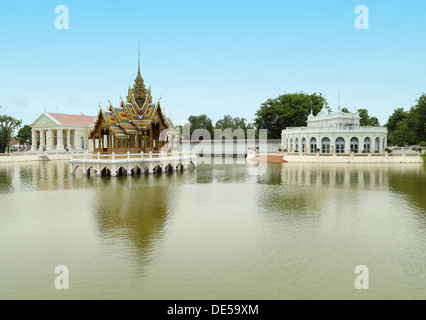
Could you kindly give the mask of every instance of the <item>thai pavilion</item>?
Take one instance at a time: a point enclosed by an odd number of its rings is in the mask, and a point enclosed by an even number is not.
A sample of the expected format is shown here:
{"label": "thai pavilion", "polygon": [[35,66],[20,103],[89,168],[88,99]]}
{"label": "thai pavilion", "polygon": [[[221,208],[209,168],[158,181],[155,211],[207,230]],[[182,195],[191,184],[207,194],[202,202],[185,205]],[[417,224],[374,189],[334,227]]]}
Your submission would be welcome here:
{"label": "thai pavilion", "polygon": [[171,120],[164,115],[160,102],[154,103],[151,92],[151,88],[146,89],[140,70],[140,61],[139,64],[138,73],[132,89],[130,85],[129,88],[126,102],[121,99],[119,107],[115,107],[110,103],[109,109],[105,111],[101,108],[95,122],[93,130],[89,133],[89,139],[93,140],[94,153],[109,154],[138,153],[142,152],[146,153],[172,152],[178,150],[180,133],[176,129]]}

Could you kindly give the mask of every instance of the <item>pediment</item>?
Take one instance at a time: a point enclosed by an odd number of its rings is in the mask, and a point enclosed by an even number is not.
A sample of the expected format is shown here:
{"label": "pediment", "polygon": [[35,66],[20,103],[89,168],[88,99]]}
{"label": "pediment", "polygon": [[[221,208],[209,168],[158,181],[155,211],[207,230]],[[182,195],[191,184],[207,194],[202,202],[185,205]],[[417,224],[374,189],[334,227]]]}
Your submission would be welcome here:
{"label": "pediment", "polygon": [[52,118],[45,114],[43,114],[30,126],[33,127],[49,127],[61,125],[53,120],[52,119]]}

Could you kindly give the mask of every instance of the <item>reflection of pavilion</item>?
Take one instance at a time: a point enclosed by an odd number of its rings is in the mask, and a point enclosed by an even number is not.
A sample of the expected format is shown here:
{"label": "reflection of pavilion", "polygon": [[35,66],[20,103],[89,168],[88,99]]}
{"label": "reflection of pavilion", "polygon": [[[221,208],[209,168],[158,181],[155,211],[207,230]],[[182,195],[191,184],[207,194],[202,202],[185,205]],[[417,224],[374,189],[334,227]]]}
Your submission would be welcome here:
{"label": "reflection of pavilion", "polygon": [[[93,208],[99,231],[106,238],[113,238],[130,240],[130,247],[134,246],[141,250],[144,259],[146,258],[156,241],[160,240],[163,236],[163,232],[170,210],[174,205],[174,197],[167,190],[167,185],[154,187],[140,182],[142,181],[124,179],[102,180],[97,179],[97,184],[96,195]],[[134,201],[134,194],[143,194],[144,201]],[[145,182],[145,179],[155,179],[154,175],[141,179]]]}

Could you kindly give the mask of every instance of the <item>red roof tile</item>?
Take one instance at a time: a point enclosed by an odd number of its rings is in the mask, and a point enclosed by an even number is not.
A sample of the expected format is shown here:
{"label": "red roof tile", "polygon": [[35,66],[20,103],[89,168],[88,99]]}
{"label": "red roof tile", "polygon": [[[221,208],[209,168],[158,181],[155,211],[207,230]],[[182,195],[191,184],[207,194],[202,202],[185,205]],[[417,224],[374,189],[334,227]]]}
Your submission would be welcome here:
{"label": "red roof tile", "polygon": [[95,122],[95,117],[91,116],[77,115],[59,114],[55,113],[49,113],[49,115],[63,125],[80,126],[88,126],[93,123]]}

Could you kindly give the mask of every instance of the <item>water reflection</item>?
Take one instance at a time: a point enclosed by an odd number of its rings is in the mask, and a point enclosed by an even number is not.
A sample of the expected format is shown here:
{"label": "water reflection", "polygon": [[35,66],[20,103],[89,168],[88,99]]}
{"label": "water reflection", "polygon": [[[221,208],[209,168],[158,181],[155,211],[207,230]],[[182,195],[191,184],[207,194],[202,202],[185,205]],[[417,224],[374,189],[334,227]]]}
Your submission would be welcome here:
{"label": "water reflection", "polygon": [[[0,165],[0,196],[2,203],[0,218],[0,256],[8,263],[0,264],[1,293],[7,297],[58,297],[58,292],[52,289],[52,265],[70,263],[75,277],[73,289],[68,292],[71,298],[115,298],[204,299],[361,298],[418,298],[424,296],[424,249],[426,218],[425,169],[422,165],[266,164],[266,170],[254,175],[247,164],[223,164],[201,165],[197,169],[184,172],[115,178],[77,175],[70,176],[68,161]],[[363,263],[375,270],[375,290],[358,294],[353,288],[353,267]]]}
{"label": "water reflection", "polygon": [[[417,164],[399,164],[401,165],[371,164],[365,165],[361,164],[357,165],[343,164],[293,164],[287,163],[282,165],[282,184],[287,185],[314,186],[329,188],[352,188],[357,189],[388,188],[393,177],[400,177],[402,183],[407,182],[413,177],[420,176],[424,177],[424,171],[422,166]],[[418,181],[418,188],[422,181]],[[421,188],[416,189],[421,191]]]}
{"label": "water reflection", "polygon": [[[158,242],[165,237],[167,222],[173,212],[175,205],[176,185],[167,186],[155,184],[162,181],[162,175],[156,177],[152,176],[145,178],[135,178],[123,177],[112,179],[107,177],[92,179],[97,181],[97,185],[92,207],[99,235],[106,241],[111,241],[113,245],[118,242],[126,245],[125,251],[134,251],[137,264],[141,267],[147,266],[151,260],[154,249],[159,247]],[[141,268],[138,272],[144,272]]]}

